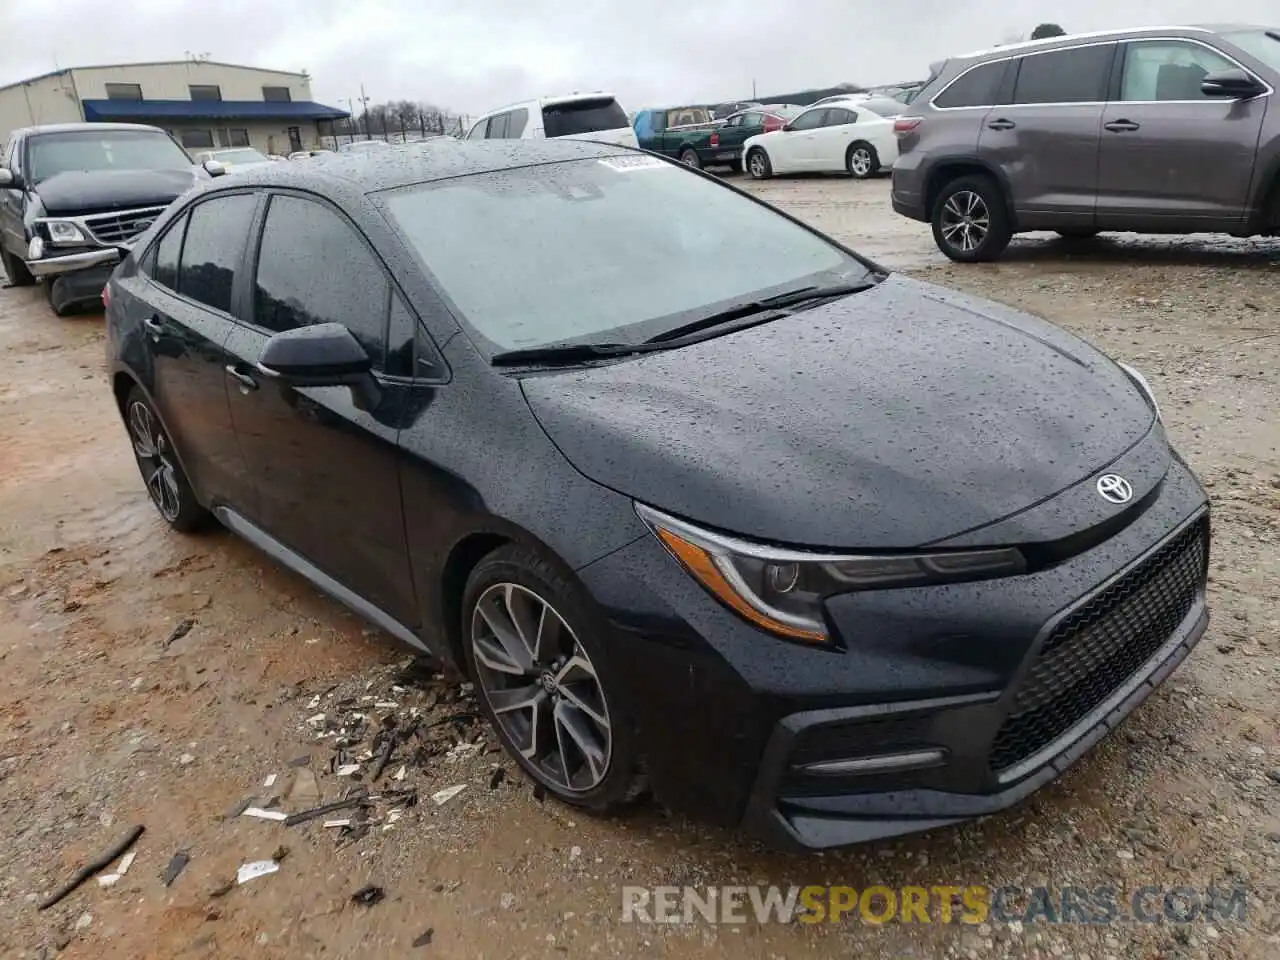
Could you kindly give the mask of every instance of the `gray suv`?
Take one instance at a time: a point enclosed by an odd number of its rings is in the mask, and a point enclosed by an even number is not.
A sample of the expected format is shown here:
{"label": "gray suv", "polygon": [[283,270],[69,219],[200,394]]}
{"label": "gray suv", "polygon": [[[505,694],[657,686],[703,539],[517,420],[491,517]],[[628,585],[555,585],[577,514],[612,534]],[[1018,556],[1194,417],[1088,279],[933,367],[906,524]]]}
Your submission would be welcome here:
{"label": "gray suv", "polygon": [[982,261],[998,258],[1014,233],[1048,229],[1070,238],[1088,237],[1105,230],[1162,233],[1221,232],[1241,236],[1280,234],[1280,108],[1270,109],[1280,78],[1280,29],[1244,26],[1139,28],[1034,41],[951,59],[936,65],[929,83],[895,125],[901,151],[891,179],[894,211],[931,224],[937,245],[953,261]]}

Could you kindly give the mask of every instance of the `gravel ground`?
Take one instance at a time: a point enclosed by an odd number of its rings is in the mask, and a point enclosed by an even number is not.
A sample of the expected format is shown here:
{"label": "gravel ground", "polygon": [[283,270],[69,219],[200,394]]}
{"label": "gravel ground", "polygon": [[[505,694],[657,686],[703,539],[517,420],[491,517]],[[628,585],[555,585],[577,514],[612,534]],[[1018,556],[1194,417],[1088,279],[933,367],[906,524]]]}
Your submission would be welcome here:
{"label": "gravel ground", "polygon": [[[1018,241],[1001,264],[963,268],[941,262],[925,229],[888,212],[886,183],[820,177],[747,186],[891,266],[1039,313],[1144,369],[1162,400],[1171,436],[1209,487],[1215,505],[1210,630],[1194,655],[1121,729],[1061,780],[1013,810],[977,823],[819,857],[779,856],[647,806],[626,819],[594,820],[537,797],[474,718],[469,690],[436,679],[389,640],[225,532],[192,539],[165,530],[147,503],[104,383],[101,317],[53,319],[37,290],[0,290],[0,345],[9,373],[0,384],[0,940],[2,957],[541,957],[869,957],[1272,958],[1280,956],[1280,458],[1280,326],[1280,244],[1145,238],[1071,245],[1040,237]],[[836,924],[621,924],[622,885],[734,883],[1035,886],[1245,888],[1245,920],[1180,924],[865,924],[853,917]],[[92,881],[44,913],[36,903],[137,824],[146,825],[130,870],[109,888]],[[250,797],[262,809],[291,812],[355,792],[360,803],[298,827],[235,813]],[[239,865],[272,858],[279,869],[236,887]],[[167,888],[160,876],[179,851],[190,861]],[[369,883],[385,892],[380,903],[351,901]],[[393,752],[381,779],[371,777],[387,743]],[[359,764],[358,778],[339,774],[342,762]]]}

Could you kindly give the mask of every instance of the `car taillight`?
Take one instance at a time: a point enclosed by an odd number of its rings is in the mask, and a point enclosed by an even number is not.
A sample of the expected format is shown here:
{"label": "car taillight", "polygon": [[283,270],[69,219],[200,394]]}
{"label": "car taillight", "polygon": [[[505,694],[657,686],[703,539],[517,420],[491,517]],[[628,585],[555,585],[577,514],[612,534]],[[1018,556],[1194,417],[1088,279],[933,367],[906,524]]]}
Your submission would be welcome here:
{"label": "car taillight", "polygon": [[895,134],[900,136],[915,130],[920,124],[923,118],[918,116],[900,116],[895,119],[893,129]]}
{"label": "car taillight", "polygon": [[764,132],[772,132],[780,128],[784,123],[778,118],[770,116],[766,118],[764,122]]}
{"label": "car taillight", "polygon": [[111,299],[110,288],[109,283],[102,288],[101,295],[101,299],[104,311],[109,308]]}
{"label": "car taillight", "polygon": [[720,143],[720,139],[718,133],[713,132],[710,136],[709,145],[713,148],[719,147]]}

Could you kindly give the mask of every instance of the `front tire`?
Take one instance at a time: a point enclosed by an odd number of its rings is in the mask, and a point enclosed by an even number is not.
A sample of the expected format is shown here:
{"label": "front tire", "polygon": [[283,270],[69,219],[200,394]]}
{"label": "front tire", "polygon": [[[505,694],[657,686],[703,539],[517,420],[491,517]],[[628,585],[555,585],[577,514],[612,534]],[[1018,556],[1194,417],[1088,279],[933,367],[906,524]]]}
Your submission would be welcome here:
{"label": "front tire", "polygon": [[182,532],[194,532],[206,524],[210,515],[198,502],[178,460],[171,441],[153,407],[140,388],[134,386],[125,402],[125,420],[136,460],[149,496],[163,519],[173,528]]}
{"label": "front tire", "polygon": [[756,147],[749,152],[746,158],[746,168],[752,179],[762,180],[772,177],[772,169],[770,160],[763,148]]}
{"label": "front tire", "polygon": [[565,803],[599,813],[611,812],[631,802],[644,790],[645,780],[638,768],[634,730],[624,714],[618,680],[608,656],[605,621],[581,588],[533,550],[513,544],[498,549],[480,561],[467,580],[462,607],[462,632],[466,665],[476,683],[480,702],[508,755],[537,783]]}
{"label": "front tire", "polygon": [[850,176],[856,179],[868,179],[874,176],[880,169],[881,164],[877,152],[873,146],[864,142],[856,142],[849,147],[846,157],[846,169]]}
{"label": "front tire", "polygon": [[680,153],[679,158],[680,162],[693,169],[701,169],[702,165],[701,161],[696,151],[691,148],[686,148]]}
{"label": "front tire", "polygon": [[29,271],[22,260],[8,251],[0,247],[0,262],[11,286],[18,287],[29,286],[35,283],[35,278]]}
{"label": "front tire", "polygon": [[935,200],[931,216],[934,239],[939,249],[949,258],[958,262],[979,262],[996,260],[1009,244],[1012,233],[1004,198],[998,184],[988,176],[969,175],[957,178],[946,185]]}

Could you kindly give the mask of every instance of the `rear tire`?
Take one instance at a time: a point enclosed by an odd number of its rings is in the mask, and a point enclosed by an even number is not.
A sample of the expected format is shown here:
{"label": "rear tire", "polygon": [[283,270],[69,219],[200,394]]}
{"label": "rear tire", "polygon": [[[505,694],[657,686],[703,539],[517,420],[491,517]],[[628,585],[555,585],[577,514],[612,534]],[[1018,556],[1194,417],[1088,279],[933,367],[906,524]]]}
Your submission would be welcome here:
{"label": "rear tire", "polygon": [[746,157],[746,168],[752,179],[762,180],[772,177],[772,169],[770,160],[765,150],[759,147],[755,147],[750,150]]}
{"label": "rear tire", "polygon": [[149,496],[163,519],[172,527],[181,532],[193,532],[206,525],[211,516],[197,500],[160,418],[142,390],[135,386],[130,392],[124,405],[124,419],[137,463]]}
{"label": "rear tire", "polygon": [[0,247],[0,261],[11,286],[18,287],[29,286],[35,283],[35,279],[26,267],[23,261],[8,251]]}
{"label": "rear tire", "polygon": [[881,164],[877,152],[873,146],[865,142],[860,141],[851,144],[846,153],[846,169],[850,176],[856,179],[869,179],[879,172]]}
{"label": "rear tire", "polygon": [[696,151],[690,147],[682,150],[679,156],[680,162],[693,169],[701,169],[702,165],[701,161]]}
{"label": "rear tire", "polygon": [[45,296],[50,308],[56,316],[61,318],[66,317],[75,312],[76,304],[66,304],[58,305],[54,298],[54,288],[55,278],[49,278],[44,281],[44,288]]}
{"label": "rear tire", "polygon": [[931,221],[935,243],[948,258],[958,262],[979,262],[995,260],[1003,253],[1013,235],[1004,197],[998,185],[992,178],[982,175],[965,175],[945,185],[934,202]]}

